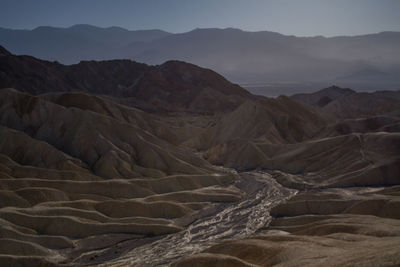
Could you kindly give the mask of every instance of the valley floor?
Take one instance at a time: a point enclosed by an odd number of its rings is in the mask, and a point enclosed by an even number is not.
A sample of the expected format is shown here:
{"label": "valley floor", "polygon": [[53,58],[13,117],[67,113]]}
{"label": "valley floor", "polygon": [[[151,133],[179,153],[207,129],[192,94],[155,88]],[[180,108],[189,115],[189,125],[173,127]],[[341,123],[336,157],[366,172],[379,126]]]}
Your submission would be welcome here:
{"label": "valley floor", "polygon": [[300,266],[353,266],[358,264],[362,266],[396,266],[400,264],[400,186],[382,187],[358,187],[313,189],[302,191],[287,188],[278,183],[274,178],[292,174],[272,171],[251,171],[238,173],[240,178],[233,184],[245,193],[240,202],[215,204],[186,219],[186,223],[190,223],[184,231],[154,238],[123,240],[111,246],[89,252],[83,257],[74,260],[70,263],[81,265],[124,266],[209,266]]}
{"label": "valley floor", "polygon": [[[95,251],[91,253],[96,255],[95,262],[89,260],[86,264],[100,263],[111,256],[117,251],[124,251],[127,253],[114,260],[109,261],[103,266],[167,266],[182,257],[198,253],[212,245],[218,244],[223,241],[230,240],[236,240],[248,237],[257,232],[260,228],[264,227],[270,223],[271,219],[269,212],[271,208],[281,203],[295,194],[297,190],[286,189],[278,183],[267,173],[254,171],[239,173],[240,178],[234,185],[247,194],[237,203],[226,203],[216,204],[209,208],[205,209],[188,219],[193,221],[185,230],[165,237],[154,240],[150,240],[126,241],[119,243],[118,247],[113,246],[100,251]],[[142,242],[146,243],[143,245],[137,245]]]}

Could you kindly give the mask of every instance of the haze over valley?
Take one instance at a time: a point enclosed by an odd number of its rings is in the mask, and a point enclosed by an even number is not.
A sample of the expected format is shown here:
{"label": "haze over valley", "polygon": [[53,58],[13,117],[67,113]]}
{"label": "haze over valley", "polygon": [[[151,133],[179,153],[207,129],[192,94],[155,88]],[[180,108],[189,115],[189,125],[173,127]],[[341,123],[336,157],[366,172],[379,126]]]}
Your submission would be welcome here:
{"label": "haze over valley", "polygon": [[129,31],[120,27],[101,28],[88,25],[76,25],[68,28],[40,27],[30,30],[20,30],[0,29],[0,38],[4,47],[15,54],[30,55],[43,59],[68,64],[76,64],[83,60],[128,59],[149,64],[161,64],[169,60],[180,60],[214,70],[231,80],[259,93],[257,89],[268,96],[289,95],[308,89],[317,90],[331,84],[337,84],[344,87],[351,86],[358,90],[369,91],[384,89],[400,89],[400,57],[400,32],[383,32],[374,34],[355,36],[342,36],[326,38],[321,36],[311,37],[303,37],[289,36],[267,31],[250,32],[232,28],[220,29],[197,29],[184,33],[174,34],[159,30],[151,30]]}

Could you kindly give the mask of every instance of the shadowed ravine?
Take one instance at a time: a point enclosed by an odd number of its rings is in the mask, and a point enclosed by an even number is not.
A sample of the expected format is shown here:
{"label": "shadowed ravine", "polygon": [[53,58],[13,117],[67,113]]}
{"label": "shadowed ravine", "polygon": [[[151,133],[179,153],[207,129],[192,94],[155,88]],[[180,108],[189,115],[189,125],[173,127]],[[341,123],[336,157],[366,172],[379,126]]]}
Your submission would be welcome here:
{"label": "shadowed ravine", "polygon": [[267,173],[254,171],[250,172],[239,173],[240,178],[235,185],[246,193],[246,194],[240,202],[232,204],[218,204],[211,208],[204,211],[204,216],[194,222],[183,231],[175,234],[171,234],[163,238],[136,248],[132,250],[114,262],[107,262],[107,266],[165,266],[184,256],[187,256],[201,251],[210,246],[222,241],[245,238],[254,233],[259,229],[270,222],[269,210],[294,195],[296,191],[285,188],[280,185]]}

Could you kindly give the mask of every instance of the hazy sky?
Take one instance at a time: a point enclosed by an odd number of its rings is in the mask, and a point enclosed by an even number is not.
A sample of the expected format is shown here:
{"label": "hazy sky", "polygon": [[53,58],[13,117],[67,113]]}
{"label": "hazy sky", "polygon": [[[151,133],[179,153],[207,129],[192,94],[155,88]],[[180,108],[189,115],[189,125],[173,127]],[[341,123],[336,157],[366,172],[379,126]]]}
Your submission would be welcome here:
{"label": "hazy sky", "polygon": [[140,29],[160,29],[175,33],[188,31],[197,28],[220,28],[233,27],[253,31],[266,30],[301,36],[323,35],[327,36],[342,35],[352,35],[378,32],[383,31],[400,31],[400,0],[394,0],[141,0],[0,0],[0,27],[19,29],[31,29],[41,25],[49,26],[66,27],[76,24],[90,24],[103,27],[118,26],[133,30]]}

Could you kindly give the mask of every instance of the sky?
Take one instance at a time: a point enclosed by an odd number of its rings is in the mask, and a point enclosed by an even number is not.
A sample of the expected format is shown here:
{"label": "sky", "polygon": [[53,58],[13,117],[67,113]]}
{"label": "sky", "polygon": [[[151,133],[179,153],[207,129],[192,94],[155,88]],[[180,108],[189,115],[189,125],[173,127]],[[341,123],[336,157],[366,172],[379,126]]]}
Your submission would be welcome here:
{"label": "sky", "polygon": [[174,33],[186,32],[198,28],[224,28],[231,27],[249,31],[273,31],[288,35],[305,36],[312,36],[321,35],[325,36],[354,35],[373,33],[384,31],[400,31],[400,0],[394,0],[140,0],[0,0],[0,27],[15,29],[31,29],[41,26],[67,27],[77,24],[89,24],[102,27],[119,26],[130,30],[149,29],[160,29]]}

